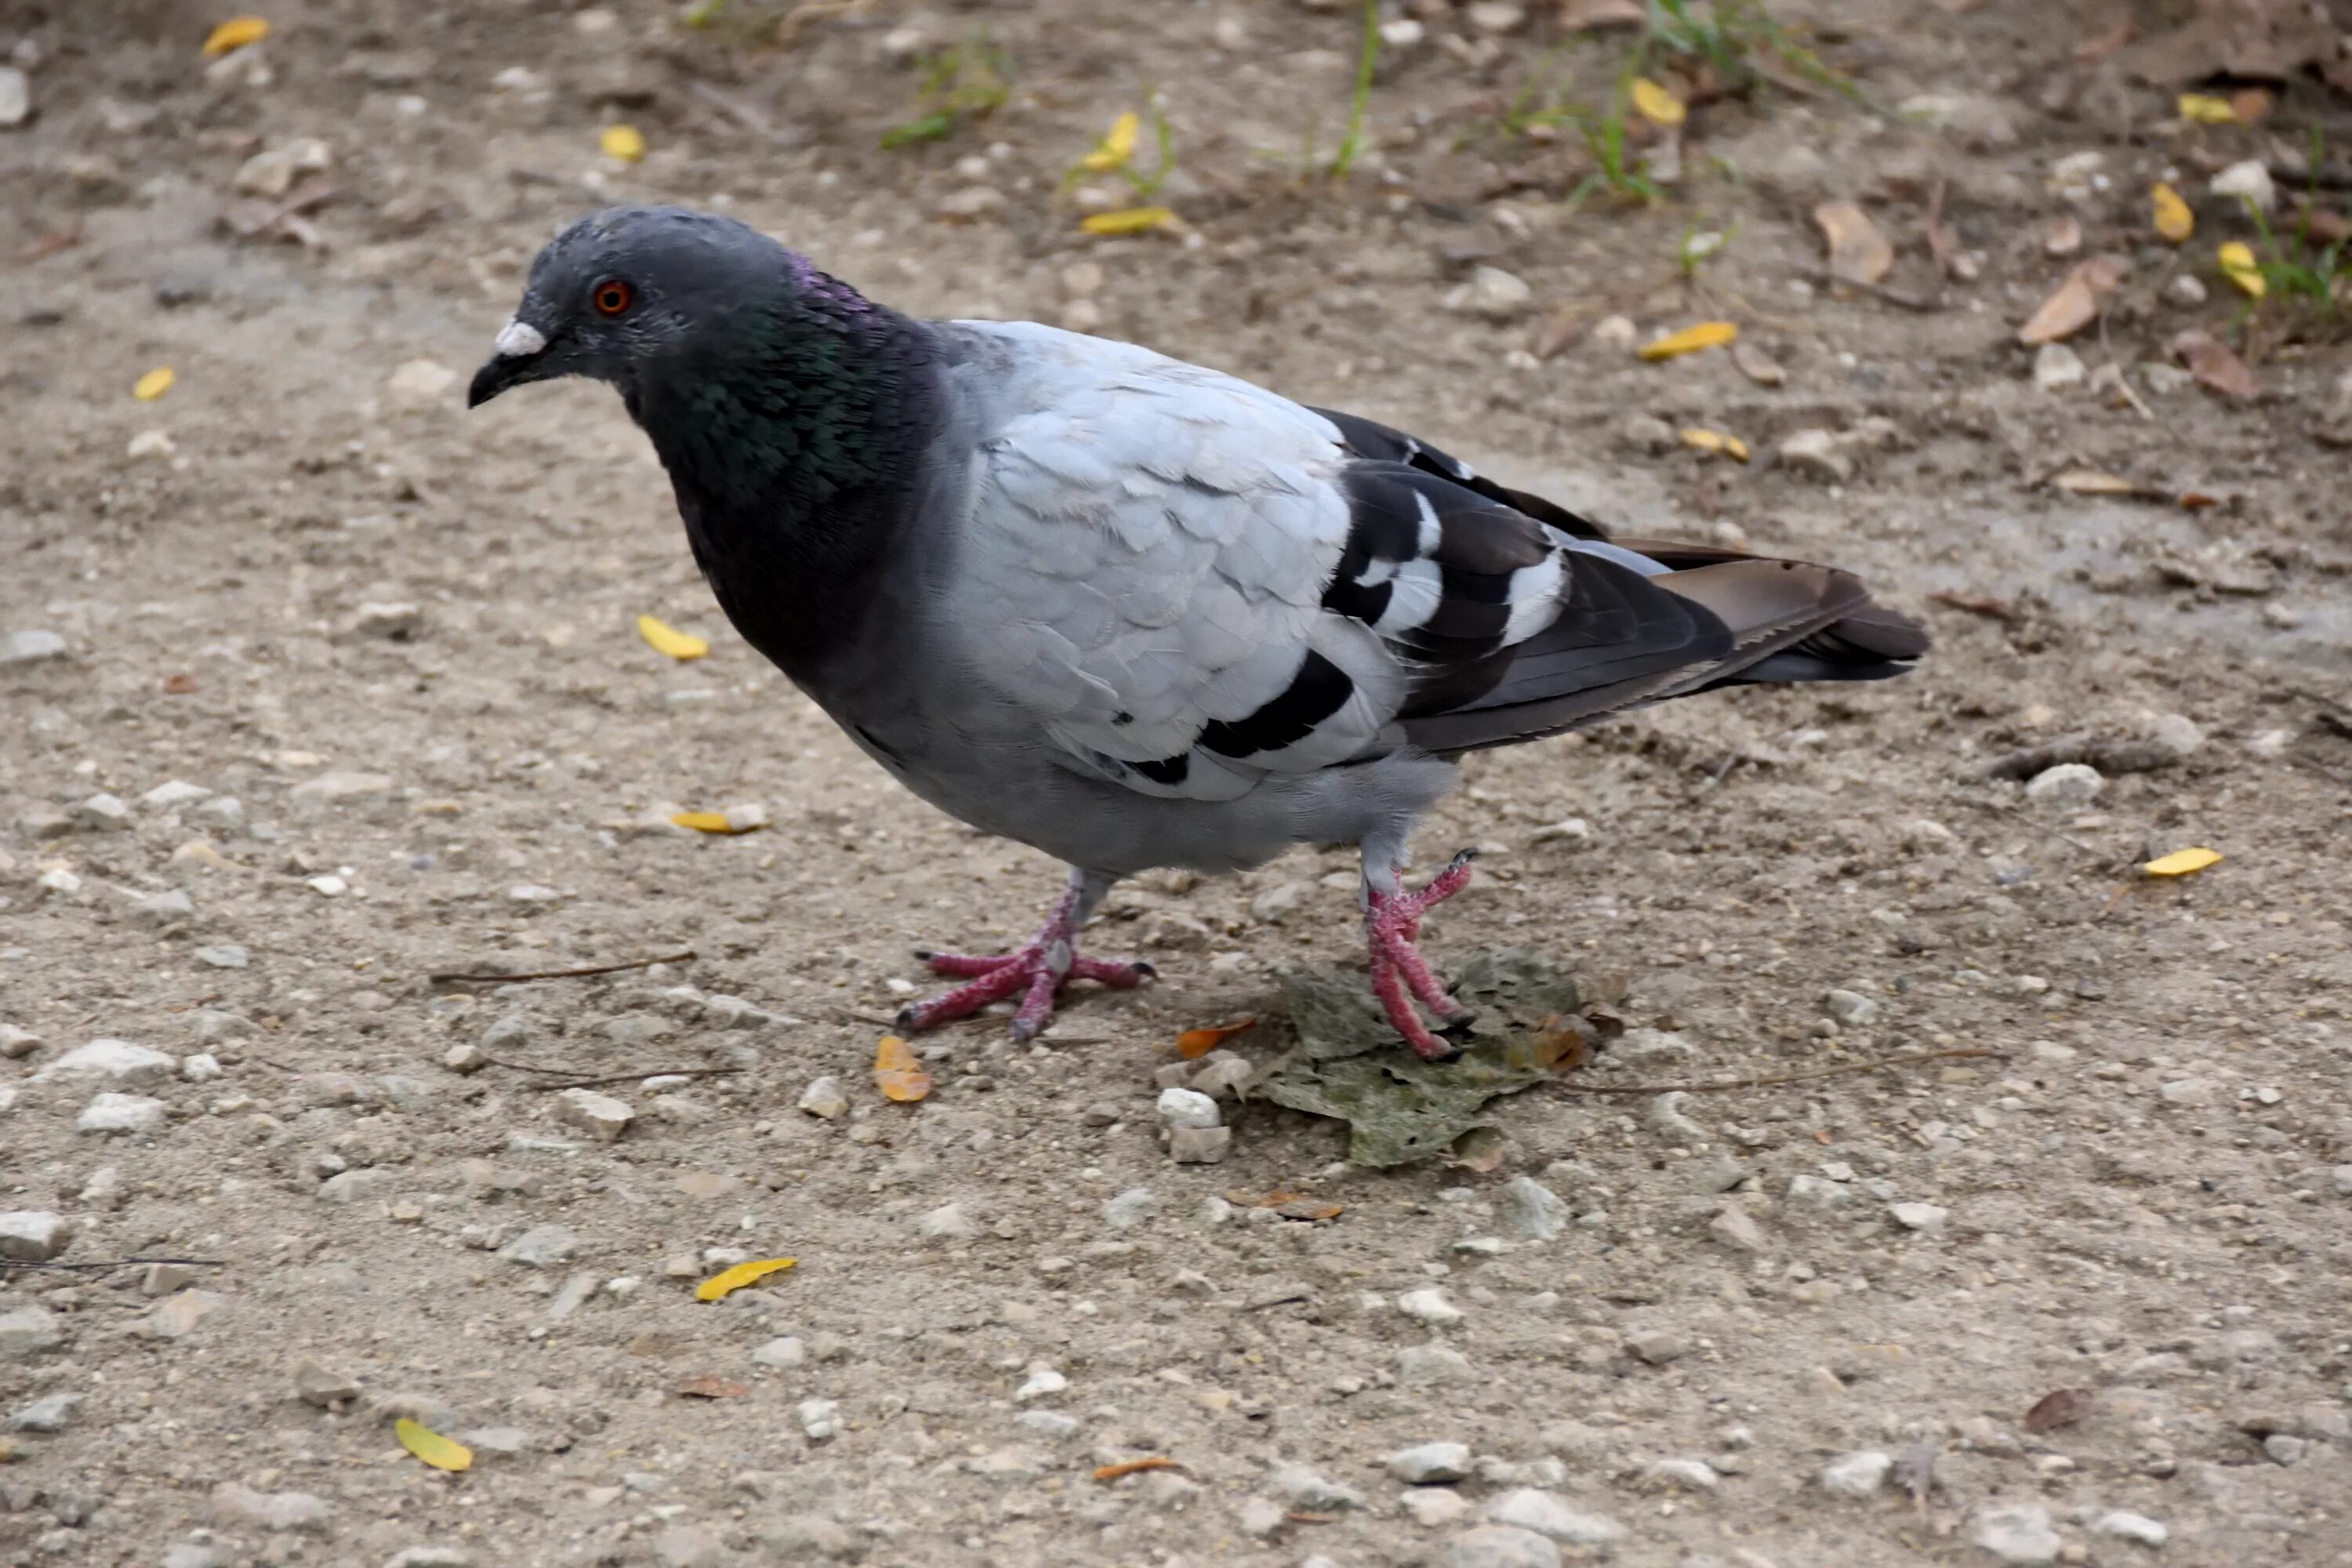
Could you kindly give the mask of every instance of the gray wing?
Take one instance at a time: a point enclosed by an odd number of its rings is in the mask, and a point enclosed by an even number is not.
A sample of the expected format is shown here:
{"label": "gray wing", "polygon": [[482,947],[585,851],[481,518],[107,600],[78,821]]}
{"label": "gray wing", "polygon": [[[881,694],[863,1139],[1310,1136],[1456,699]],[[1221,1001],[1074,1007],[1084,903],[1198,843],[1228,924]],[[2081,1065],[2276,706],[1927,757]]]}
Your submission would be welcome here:
{"label": "gray wing", "polygon": [[1770,655],[1845,647],[1813,637],[1867,603],[1853,579],[1814,566],[1626,548],[1562,509],[1496,485],[1423,444],[1367,421],[1305,407],[1237,379],[1125,345],[1027,323],[953,323],[978,349],[960,368],[969,405],[979,409],[974,480],[961,527],[946,629],[961,668],[1072,766],[1150,795],[1234,799],[1265,780],[1373,757],[1409,744],[1443,753],[1527,739],[1740,676],[1764,679]]}

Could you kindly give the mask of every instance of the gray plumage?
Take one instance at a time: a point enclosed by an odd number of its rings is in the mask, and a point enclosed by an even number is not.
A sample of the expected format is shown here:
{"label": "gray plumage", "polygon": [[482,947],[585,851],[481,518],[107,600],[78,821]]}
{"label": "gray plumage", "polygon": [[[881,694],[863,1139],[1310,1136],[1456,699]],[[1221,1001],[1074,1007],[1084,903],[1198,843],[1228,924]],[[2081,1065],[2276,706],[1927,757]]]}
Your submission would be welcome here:
{"label": "gray plumage", "polygon": [[942,811],[1059,857],[1077,870],[1077,920],[1116,877],[1166,865],[1218,872],[1255,865],[1300,842],[1361,844],[1369,904],[1396,896],[1411,825],[1454,782],[1453,754],[1571,729],[1629,708],[1741,679],[1874,679],[1907,668],[1926,639],[1843,573],[1692,547],[1620,542],[1552,504],[1501,488],[1412,437],[1130,345],[1024,323],[913,321],[875,306],[740,224],[668,209],[622,210],[583,220],[543,254],[499,354],[476,377],[473,402],[545,374],[588,374],[614,382],[668,468],[698,558],[731,618],[892,775]]}

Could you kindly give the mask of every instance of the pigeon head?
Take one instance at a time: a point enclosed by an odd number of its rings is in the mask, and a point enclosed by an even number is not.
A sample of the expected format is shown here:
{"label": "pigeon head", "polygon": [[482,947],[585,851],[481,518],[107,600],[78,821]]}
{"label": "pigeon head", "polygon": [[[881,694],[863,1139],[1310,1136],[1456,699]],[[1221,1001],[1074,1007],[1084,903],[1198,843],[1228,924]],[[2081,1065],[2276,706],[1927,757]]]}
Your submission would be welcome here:
{"label": "pigeon head", "polygon": [[576,222],[546,246],[534,261],[521,300],[470,384],[467,405],[476,407],[515,385],[575,374],[606,382],[629,397],[666,374],[691,375],[719,358],[752,318],[772,314],[821,279],[801,258],[735,219],[674,207],[621,207],[600,212]]}

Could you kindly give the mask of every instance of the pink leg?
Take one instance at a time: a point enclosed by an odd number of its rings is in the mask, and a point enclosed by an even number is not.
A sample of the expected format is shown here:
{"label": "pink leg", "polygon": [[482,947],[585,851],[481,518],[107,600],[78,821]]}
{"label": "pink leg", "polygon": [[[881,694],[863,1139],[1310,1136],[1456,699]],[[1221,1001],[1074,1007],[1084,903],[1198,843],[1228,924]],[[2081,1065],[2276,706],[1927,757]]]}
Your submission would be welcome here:
{"label": "pink leg", "polygon": [[1059,988],[1072,979],[1087,979],[1112,988],[1133,989],[1156,973],[1150,964],[1083,957],[1076,952],[1077,932],[1110,879],[1079,873],[1033,941],[1011,954],[984,956],[928,952],[919,953],[937,973],[967,978],[969,983],[901,1010],[897,1026],[911,1033],[971,1015],[993,1003],[1018,994],[1022,999],[1010,1026],[1015,1040],[1034,1039],[1049,1020]]}
{"label": "pink leg", "polygon": [[1423,915],[1431,907],[1460,891],[1469,881],[1471,852],[1458,853],[1445,870],[1416,892],[1368,888],[1366,922],[1372,988],[1388,1017],[1416,1055],[1425,1059],[1444,1059],[1459,1053],[1457,1047],[1436,1038],[1413,1010],[1407,990],[1440,1018],[1454,1023],[1468,1017],[1467,1010],[1451,996],[1414,946]]}

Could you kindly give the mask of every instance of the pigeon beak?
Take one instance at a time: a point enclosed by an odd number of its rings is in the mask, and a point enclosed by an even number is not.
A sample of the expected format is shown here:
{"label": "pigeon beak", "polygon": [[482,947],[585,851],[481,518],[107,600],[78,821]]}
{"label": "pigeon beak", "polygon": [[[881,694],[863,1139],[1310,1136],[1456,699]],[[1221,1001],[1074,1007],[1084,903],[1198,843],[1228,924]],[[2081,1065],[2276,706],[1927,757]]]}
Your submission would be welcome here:
{"label": "pigeon beak", "polygon": [[494,340],[493,355],[478,369],[468,390],[467,407],[478,407],[510,387],[542,378],[542,358],[549,342],[544,332],[518,318],[509,319]]}

